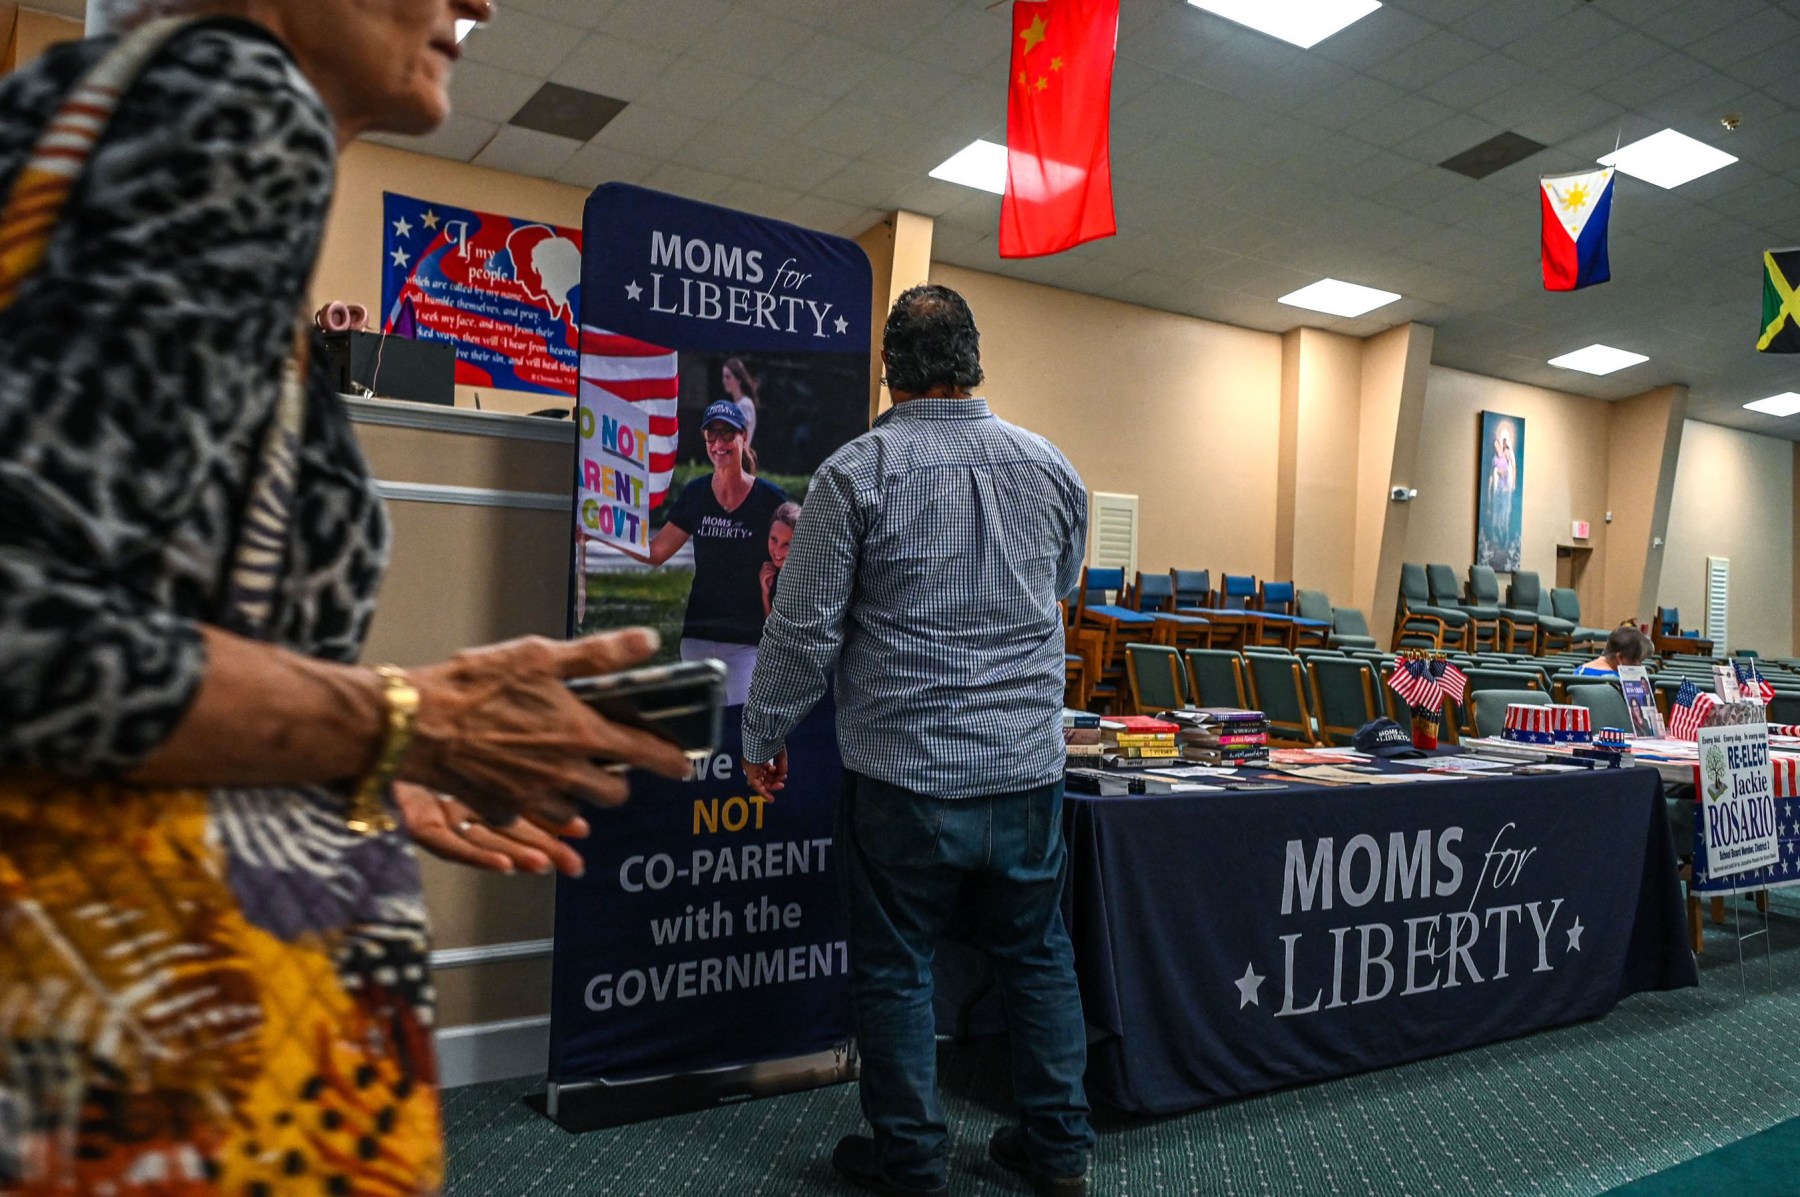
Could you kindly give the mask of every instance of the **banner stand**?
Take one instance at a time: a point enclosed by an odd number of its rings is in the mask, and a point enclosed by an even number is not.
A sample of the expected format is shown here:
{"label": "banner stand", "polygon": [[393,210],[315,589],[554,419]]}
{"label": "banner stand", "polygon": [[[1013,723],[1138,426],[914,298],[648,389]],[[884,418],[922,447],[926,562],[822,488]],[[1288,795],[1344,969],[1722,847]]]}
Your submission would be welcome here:
{"label": "banner stand", "polygon": [[723,661],[729,673],[720,741],[683,779],[634,774],[630,803],[586,813],[593,833],[575,844],[585,872],[557,878],[546,1088],[539,1110],[570,1132],[608,1127],[854,1079],[846,917],[839,890],[836,823],[843,773],[829,693],[785,738],[792,780],[775,798],[756,794],[745,772],[739,725],[765,623],[772,609],[814,472],[837,449],[867,430],[873,285],[868,257],[853,240],[615,182],[593,192],[584,213],[573,536],[576,587],[568,627],[576,634],[638,622],[662,628],[672,656]]}
{"label": "banner stand", "polygon": [[622,1082],[600,1080],[548,1085],[542,1098],[528,1097],[526,1101],[566,1131],[576,1134],[684,1114],[748,1099],[770,1097],[857,1080],[860,1072],[854,1041],[837,1050],[698,1073],[687,1073]]}
{"label": "banner stand", "polygon": [[1761,930],[1746,934],[1742,930],[1742,897],[1734,905],[1734,931],[1736,938],[1741,993],[1748,993],[1745,940],[1760,937],[1764,939],[1769,983],[1772,990],[1775,983],[1773,945],[1770,930],[1767,891],[1758,891],[1760,898],[1758,902],[1762,915],[1763,925]]}

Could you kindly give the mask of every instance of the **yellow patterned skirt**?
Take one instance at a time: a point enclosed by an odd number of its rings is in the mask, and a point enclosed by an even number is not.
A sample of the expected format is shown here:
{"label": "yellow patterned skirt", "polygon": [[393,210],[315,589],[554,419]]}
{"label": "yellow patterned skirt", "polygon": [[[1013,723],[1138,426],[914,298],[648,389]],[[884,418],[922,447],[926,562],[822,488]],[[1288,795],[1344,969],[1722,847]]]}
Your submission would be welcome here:
{"label": "yellow patterned skirt", "polygon": [[410,1196],[438,1191],[443,1173],[425,926],[416,864],[402,836],[358,837],[343,829],[340,798],[308,790],[150,791],[118,787],[34,788],[0,784],[0,1193],[176,1197],[306,1193]]}

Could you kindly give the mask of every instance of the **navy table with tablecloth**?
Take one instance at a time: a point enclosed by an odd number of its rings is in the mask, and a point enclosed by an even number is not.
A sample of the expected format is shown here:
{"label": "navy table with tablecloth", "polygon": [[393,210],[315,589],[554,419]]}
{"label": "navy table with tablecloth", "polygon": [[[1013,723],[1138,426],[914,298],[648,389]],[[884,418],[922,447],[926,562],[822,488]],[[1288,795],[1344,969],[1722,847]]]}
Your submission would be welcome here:
{"label": "navy table with tablecloth", "polygon": [[[1071,864],[1065,903],[1091,1040],[1088,1088],[1094,1100],[1127,1111],[1161,1115],[1275,1088],[1412,1060],[1602,1015],[1630,993],[1698,984],[1658,775],[1629,768],[1545,776],[1427,780],[1403,785],[1322,787],[1120,798],[1069,796],[1066,817]],[[970,980],[949,948],[940,977],[940,1012],[966,994]]]}

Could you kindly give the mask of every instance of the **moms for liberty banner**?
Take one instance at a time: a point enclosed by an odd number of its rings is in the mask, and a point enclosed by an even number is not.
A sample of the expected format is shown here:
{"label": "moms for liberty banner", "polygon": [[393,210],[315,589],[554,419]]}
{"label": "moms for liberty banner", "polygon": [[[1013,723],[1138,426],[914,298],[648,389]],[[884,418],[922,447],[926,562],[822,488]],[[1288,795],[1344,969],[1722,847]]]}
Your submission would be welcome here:
{"label": "moms for liberty banner", "polygon": [[[683,658],[726,660],[731,702],[740,704],[813,469],[867,426],[872,277],[865,254],[847,239],[616,183],[598,189],[587,203],[581,296],[575,545],[578,583],[569,625],[577,633],[625,623],[656,623]],[[726,743],[683,784],[637,775],[626,807],[592,814],[585,878],[559,882],[549,1076],[553,1085],[677,1075],[828,1051],[849,1040],[845,929],[837,894],[834,822],[841,775],[832,713],[817,711],[789,740],[792,780],[775,802],[755,796],[742,773],[736,706],[726,714]]]}
{"label": "moms for liberty banner", "polygon": [[387,193],[384,198],[383,330],[453,344],[457,355],[457,384],[567,396],[575,392],[582,253],[581,231]]}

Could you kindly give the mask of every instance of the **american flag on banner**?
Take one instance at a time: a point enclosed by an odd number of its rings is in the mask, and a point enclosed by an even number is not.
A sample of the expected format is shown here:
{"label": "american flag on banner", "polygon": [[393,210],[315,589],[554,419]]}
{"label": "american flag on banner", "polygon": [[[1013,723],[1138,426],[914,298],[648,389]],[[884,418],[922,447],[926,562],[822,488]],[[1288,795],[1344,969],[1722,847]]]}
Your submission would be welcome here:
{"label": "american flag on banner", "polygon": [[1668,729],[1672,739],[1696,740],[1698,732],[1719,702],[1713,694],[1704,692],[1691,680],[1685,680],[1671,701]]}
{"label": "american flag on banner", "polygon": [[583,326],[581,338],[580,380],[584,403],[593,388],[647,409],[649,417],[649,508],[653,510],[665,503],[671,486],[677,446],[678,420],[678,353],[625,335]]}
{"label": "american flag on banner", "polygon": [[1430,661],[1414,658],[1397,661],[1388,679],[1388,686],[1414,710],[1432,711],[1441,706],[1445,692],[1443,681],[1433,673]]}
{"label": "american flag on banner", "polygon": [[1741,694],[1745,699],[1758,701],[1766,706],[1773,700],[1775,693],[1773,686],[1760,673],[1754,661],[1737,661],[1733,663]]}

